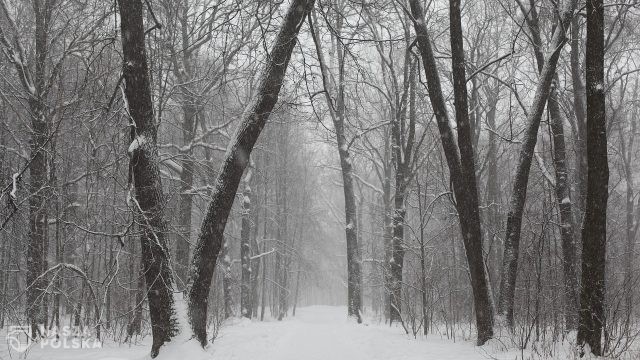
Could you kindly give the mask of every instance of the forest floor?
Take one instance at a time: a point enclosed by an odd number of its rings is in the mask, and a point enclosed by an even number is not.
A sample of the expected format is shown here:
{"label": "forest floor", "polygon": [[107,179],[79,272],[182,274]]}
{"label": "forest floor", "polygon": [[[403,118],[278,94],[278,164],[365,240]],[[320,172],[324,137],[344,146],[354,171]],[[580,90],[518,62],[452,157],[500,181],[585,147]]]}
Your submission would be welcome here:
{"label": "forest floor", "polygon": [[[357,324],[347,319],[345,307],[314,306],[298,309],[295,317],[289,317],[280,322],[273,320],[261,322],[242,319],[233,319],[224,325],[215,341],[205,352],[192,341],[182,344],[174,344],[162,349],[159,359],[184,360],[206,359],[219,360],[384,360],[448,360],[525,359],[574,359],[569,346],[556,347],[552,355],[547,351],[519,351],[516,347],[503,345],[504,341],[494,340],[482,347],[476,347],[471,339],[454,341],[436,334],[426,336],[418,335],[417,339],[404,333],[401,327],[373,323]],[[8,344],[0,347],[0,359],[67,360],[140,360],[149,358],[150,340],[148,335],[139,345],[103,344],[102,348],[88,349],[57,349],[35,346],[23,353],[10,352]],[[536,355],[547,352],[547,356]]]}

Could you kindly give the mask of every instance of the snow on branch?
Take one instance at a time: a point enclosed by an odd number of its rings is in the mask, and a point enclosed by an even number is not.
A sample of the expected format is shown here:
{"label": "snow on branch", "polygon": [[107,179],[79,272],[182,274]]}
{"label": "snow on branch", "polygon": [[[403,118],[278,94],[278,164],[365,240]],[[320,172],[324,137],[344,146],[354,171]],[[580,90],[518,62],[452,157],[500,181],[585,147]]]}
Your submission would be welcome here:
{"label": "snow on branch", "polygon": [[13,201],[15,201],[17,198],[16,191],[17,193],[17,184],[20,174],[17,172],[12,175],[12,191],[10,192],[10,196]]}
{"label": "snow on branch", "polygon": [[544,161],[537,151],[535,154],[536,161],[543,175],[548,182],[554,187],[556,186],[556,181],[553,175],[549,172],[544,163]]}
{"label": "snow on branch", "polygon": [[267,255],[268,255],[275,252],[277,250],[274,248],[273,247],[270,251],[266,252],[256,255],[250,257],[250,260],[255,260]]}
{"label": "snow on branch", "polygon": [[128,149],[128,152],[130,155],[138,149],[143,146],[148,142],[148,138],[145,135],[141,134],[141,135],[136,136],[132,142],[131,143]]}
{"label": "snow on branch", "polygon": [[6,57],[15,67],[20,77],[22,85],[31,97],[36,97],[36,89],[30,75],[29,69],[26,64],[24,54],[24,48],[18,40],[18,36],[19,32],[12,17],[9,12],[7,4],[5,0],[0,0],[0,7],[14,36],[14,43],[17,49],[17,50],[12,46],[5,33],[2,26],[0,26],[0,44],[2,47],[2,51]]}

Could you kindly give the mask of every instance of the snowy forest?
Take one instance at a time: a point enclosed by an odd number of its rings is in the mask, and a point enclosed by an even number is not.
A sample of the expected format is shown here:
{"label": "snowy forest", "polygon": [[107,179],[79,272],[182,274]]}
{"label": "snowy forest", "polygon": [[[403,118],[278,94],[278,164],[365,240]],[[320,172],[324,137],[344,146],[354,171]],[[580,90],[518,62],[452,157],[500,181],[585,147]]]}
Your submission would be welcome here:
{"label": "snowy forest", "polygon": [[640,359],[640,249],[636,249],[640,219],[640,32],[639,0],[259,0],[0,0],[0,359],[339,359]]}

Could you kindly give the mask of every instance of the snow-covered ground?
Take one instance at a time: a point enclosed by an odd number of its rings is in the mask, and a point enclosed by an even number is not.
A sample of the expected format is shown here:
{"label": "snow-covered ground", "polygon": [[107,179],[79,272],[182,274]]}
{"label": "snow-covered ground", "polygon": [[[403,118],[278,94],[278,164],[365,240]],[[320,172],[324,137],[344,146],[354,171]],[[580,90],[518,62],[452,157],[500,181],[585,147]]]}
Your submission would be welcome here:
{"label": "snow-covered ground", "polygon": [[[476,347],[470,342],[455,342],[437,337],[429,337],[425,340],[416,340],[411,336],[405,335],[401,328],[382,325],[359,325],[346,320],[346,308],[323,306],[300,308],[295,317],[282,322],[258,322],[242,321],[222,329],[211,351],[215,359],[223,360],[252,360],[256,359],[275,360],[421,360],[429,359],[456,360],[484,360],[493,358],[482,348]],[[514,359],[516,355],[504,353],[499,359]]]}
{"label": "snow-covered ground", "polygon": [[[558,346],[551,356],[539,357],[546,351],[522,352],[513,347],[504,346],[504,341],[495,340],[482,347],[474,346],[472,341],[453,341],[433,334],[425,338],[419,335],[417,339],[405,334],[400,328],[381,324],[357,324],[346,319],[346,307],[314,306],[298,309],[296,317],[289,317],[282,321],[256,321],[233,319],[223,327],[214,343],[204,352],[192,341],[180,344],[175,342],[161,350],[160,359],[181,360],[211,359],[216,360],[417,360],[448,360],[525,359],[576,359],[569,346]],[[25,353],[9,352],[8,344],[0,348],[0,359],[67,360],[140,360],[149,358],[150,337],[141,344],[131,346],[127,345],[105,344],[101,349],[45,349],[35,346]]]}

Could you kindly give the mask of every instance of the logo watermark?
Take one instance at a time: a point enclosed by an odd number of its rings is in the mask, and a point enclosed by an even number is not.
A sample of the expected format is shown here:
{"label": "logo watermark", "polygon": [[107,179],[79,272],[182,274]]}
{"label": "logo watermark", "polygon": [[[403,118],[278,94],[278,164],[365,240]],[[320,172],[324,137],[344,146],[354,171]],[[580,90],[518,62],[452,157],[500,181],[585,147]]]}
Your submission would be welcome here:
{"label": "logo watermark", "polygon": [[9,347],[18,353],[22,353],[35,346],[42,348],[59,349],[72,349],[101,348],[103,343],[91,336],[88,332],[77,327],[64,326],[60,328],[45,329],[43,326],[39,327],[38,335],[36,339],[31,338],[31,326],[10,326],[6,336],[6,341]]}

